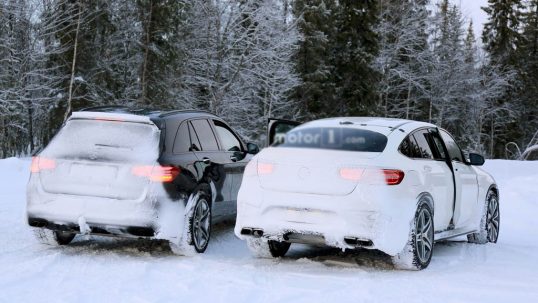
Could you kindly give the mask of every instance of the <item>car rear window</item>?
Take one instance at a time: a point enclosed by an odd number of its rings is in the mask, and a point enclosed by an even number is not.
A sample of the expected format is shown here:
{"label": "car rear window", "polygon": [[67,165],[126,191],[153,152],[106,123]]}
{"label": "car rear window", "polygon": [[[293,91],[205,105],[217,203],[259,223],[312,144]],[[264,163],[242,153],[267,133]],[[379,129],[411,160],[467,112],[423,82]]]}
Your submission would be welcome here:
{"label": "car rear window", "polygon": [[377,132],[363,129],[351,128],[328,128],[313,127],[309,128],[302,128],[293,130],[287,133],[283,136],[276,137],[273,146],[282,147],[313,148],[362,152],[382,152],[385,148],[388,140],[386,136]]}
{"label": "car rear window", "polygon": [[160,130],[155,126],[142,123],[124,122],[100,120],[81,120],[70,120],[66,124],[54,138],[42,153],[43,156],[55,158],[106,161],[125,163],[143,163],[157,160],[159,152],[159,142]]}

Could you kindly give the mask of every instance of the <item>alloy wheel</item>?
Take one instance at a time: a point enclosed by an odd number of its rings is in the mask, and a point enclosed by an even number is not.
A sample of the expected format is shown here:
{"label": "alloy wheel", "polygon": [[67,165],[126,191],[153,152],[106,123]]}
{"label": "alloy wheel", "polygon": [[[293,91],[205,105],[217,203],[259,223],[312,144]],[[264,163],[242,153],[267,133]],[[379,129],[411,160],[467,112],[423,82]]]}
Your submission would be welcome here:
{"label": "alloy wheel", "polygon": [[488,240],[493,243],[497,242],[499,232],[500,218],[499,209],[499,205],[497,197],[493,195],[490,199],[488,204],[487,219],[487,230]]}
{"label": "alloy wheel", "polygon": [[198,202],[194,211],[192,227],[193,237],[193,241],[195,246],[197,250],[204,250],[209,240],[210,234],[210,208],[207,201],[204,199],[198,200]]}
{"label": "alloy wheel", "polygon": [[433,222],[431,214],[427,208],[422,208],[419,213],[416,223],[416,227],[415,238],[417,254],[418,258],[421,263],[427,263],[432,253],[434,236],[433,227]]}

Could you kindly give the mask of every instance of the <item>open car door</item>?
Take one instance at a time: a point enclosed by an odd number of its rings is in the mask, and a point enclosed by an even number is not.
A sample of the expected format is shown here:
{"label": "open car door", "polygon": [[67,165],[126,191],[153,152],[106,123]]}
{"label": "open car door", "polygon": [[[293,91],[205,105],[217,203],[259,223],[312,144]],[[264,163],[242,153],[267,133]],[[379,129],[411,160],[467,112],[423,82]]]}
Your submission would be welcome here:
{"label": "open car door", "polygon": [[272,145],[276,141],[281,140],[285,134],[294,128],[303,123],[289,120],[270,118],[268,120],[268,125],[267,146]]}

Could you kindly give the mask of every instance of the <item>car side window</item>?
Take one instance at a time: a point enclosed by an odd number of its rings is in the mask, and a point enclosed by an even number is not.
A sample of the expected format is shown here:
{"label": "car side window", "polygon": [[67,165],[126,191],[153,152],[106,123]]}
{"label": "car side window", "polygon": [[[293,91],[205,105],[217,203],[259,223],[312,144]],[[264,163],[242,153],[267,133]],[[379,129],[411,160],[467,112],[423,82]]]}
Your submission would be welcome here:
{"label": "car side window", "polygon": [[420,149],[415,139],[412,135],[409,135],[402,141],[400,145],[399,150],[402,154],[410,158],[421,158]]}
{"label": "car side window", "polygon": [[175,154],[182,153],[190,151],[191,145],[191,141],[190,139],[188,123],[186,122],[182,122],[177,131],[173,147],[173,153]]}
{"label": "car side window", "polygon": [[463,155],[461,150],[450,134],[443,130],[441,130],[440,133],[443,140],[446,146],[451,160],[455,161],[464,162],[464,160]]}
{"label": "car side window", "polygon": [[399,151],[404,155],[411,158],[414,158],[413,152],[411,144],[411,141],[409,136],[407,136],[401,143],[399,147]]}
{"label": "car side window", "polygon": [[196,120],[191,121],[194,128],[195,133],[196,133],[201,145],[201,149],[204,151],[217,151],[219,150],[216,138],[210,126],[208,121],[204,119]]}
{"label": "car side window", "polygon": [[437,131],[430,131],[430,136],[432,144],[434,148],[434,155],[435,159],[440,160],[445,160],[447,159],[443,145],[442,140]]}
{"label": "car side window", "polygon": [[223,149],[227,151],[241,151],[241,145],[240,141],[233,132],[229,129],[227,125],[226,125],[220,121],[216,120],[213,120],[217,134],[218,135],[223,146]]}
{"label": "car side window", "polygon": [[428,141],[429,134],[427,130],[418,130],[420,131],[416,131],[413,135],[417,143],[419,149],[418,152],[420,158],[427,159],[433,159],[433,154],[429,144]]}
{"label": "car side window", "polygon": [[190,151],[200,151],[202,150],[200,142],[196,133],[193,128],[192,123],[189,122],[188,125],[190,138],[191,142]]}

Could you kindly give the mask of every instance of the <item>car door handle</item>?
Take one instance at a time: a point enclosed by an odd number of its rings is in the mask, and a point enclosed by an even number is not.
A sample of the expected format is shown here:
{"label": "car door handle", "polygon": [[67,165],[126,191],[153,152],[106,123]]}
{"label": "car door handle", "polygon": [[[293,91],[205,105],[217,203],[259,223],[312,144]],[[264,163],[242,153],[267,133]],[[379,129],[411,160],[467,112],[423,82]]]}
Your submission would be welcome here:
{"label": "car door handle", "polygon": [[238,158],[237,160],[237,157],[232,155],[231,157],[230,155],[230,160],[233,162],[237,162]]}
{"label": "car door handle", "polygon": [[432,170],[432,168],[431,167],[426,165],[426,166],[423,167],[424,171],[427,172],[431,172]]}
{"label": "car door handle", "polygon": [[203,163],[206,164],[210,164],[211,163],[211,159],[210,159],[206,157],[205,156],[202,160]]}

